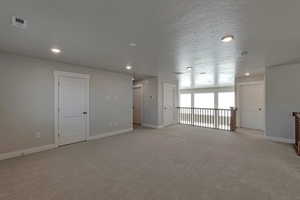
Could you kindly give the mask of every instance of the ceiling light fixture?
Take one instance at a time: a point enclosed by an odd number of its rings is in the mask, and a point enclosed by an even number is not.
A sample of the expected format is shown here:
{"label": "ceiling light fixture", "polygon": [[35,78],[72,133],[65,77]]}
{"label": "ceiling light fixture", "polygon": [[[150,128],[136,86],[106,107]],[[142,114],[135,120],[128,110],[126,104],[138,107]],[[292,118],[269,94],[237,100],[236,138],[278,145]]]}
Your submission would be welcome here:
{"label": "ceiling light fixture", "polygon": [[52,48],[51,50],[54,54],[58,54],[61,53],[61,50],[57,48]]}
{"label": "ceiling light fixture", "polygon": [[248,76],[250,76],[250,74],[251,73],[247,72],[243,75]]}
{"label": "ceiling light fixture", "polygon": [[186,67],[187,70],[190,71],[192,70],[192,67]]}
{"label": "ceiling light fixture", "polygon": [[128,65],[126,67],[127,70],[131,70],[132,68],[132,66]]}
{"label": "ceiling light fixture", "polygon": [[227,35],[221,38],[222,43],[223,42],[226,43],[231,42],[234,38],[234,36],[232,35]]}

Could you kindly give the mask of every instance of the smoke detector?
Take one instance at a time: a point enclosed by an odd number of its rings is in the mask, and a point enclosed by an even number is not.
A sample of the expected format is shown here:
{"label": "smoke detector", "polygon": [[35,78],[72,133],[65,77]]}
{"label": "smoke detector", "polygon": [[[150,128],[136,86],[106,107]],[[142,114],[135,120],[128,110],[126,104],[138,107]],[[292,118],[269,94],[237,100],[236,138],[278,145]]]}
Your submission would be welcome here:
{"label": "smoke detector", "polygon": [[24,19],[20,17],[14,16],[12,18],[12,25],[18,28],[25,29],[27,26],[27,20]]}

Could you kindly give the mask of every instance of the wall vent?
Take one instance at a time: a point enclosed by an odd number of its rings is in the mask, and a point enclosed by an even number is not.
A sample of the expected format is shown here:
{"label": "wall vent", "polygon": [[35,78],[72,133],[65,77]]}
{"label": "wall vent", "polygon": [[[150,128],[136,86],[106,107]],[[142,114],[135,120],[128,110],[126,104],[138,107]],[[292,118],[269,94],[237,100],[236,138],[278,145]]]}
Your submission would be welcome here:
{"label": "wall vent", "polygon": [[14,16],[12,18],[12,25],[19,28],[25,29],[27,26],[27,20],[24,19],[20,17]]}

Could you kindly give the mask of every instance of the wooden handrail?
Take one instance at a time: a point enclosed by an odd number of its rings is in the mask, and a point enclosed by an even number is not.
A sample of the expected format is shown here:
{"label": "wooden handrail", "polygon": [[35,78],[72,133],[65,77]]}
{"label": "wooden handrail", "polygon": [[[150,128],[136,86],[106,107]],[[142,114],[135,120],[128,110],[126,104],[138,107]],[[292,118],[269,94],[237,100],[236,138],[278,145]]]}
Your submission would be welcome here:
{"label": "wooden handrail", "polygon": [[186,124],[208,128],[211,128],[231,131],[235,131],[236,127],[236,109],[234,108],[227,109],[209,108],[184,107],[177,107],[178,111],[178,120],[180,124]]}
{"label": "wooden handrail", "polygon": [[298,155],[300,156],[300,112],[293,112],[293,116],[295,117],[295,148]]}

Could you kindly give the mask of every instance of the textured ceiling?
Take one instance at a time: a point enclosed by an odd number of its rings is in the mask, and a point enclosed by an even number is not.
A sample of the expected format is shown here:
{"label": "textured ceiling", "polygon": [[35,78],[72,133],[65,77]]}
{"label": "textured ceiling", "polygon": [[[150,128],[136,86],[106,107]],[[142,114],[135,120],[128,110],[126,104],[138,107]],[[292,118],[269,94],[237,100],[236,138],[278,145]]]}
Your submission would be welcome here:
{"label": "textured ceiling", "polygon": [[[195,0],[129,0],[123,1],[111,0],[0,0],[0,50],[37,57],[117,71],[125,71],[124,67],[128,64],[132,65],[137,74],[153,75],[164,74],[175,76],[174,72],[185,72],[184,74],[178,76],[181,88],[223,86],[232,85],[235,75],[241,75],[245,72],[260,73],[264,71],[265,66],[274,65],[300,59],[300,27],[298,22],[300,18],[300,0]],[[10,18],[15,15],[28,19],[28,28],[23,30],[10,26]],[[221,43],[220,38],[227,34],[235,35],[235,40],[230,43]],[[52,55],[49,50],[53,46],[61,48],[63,52],[58,56]],[[186,72],[185,66],[193,67],[192,71]],[[248,51],[247,56],[241,56],[241,51]],[[132,42],[137,43],[136,48],[128,45]]]}

